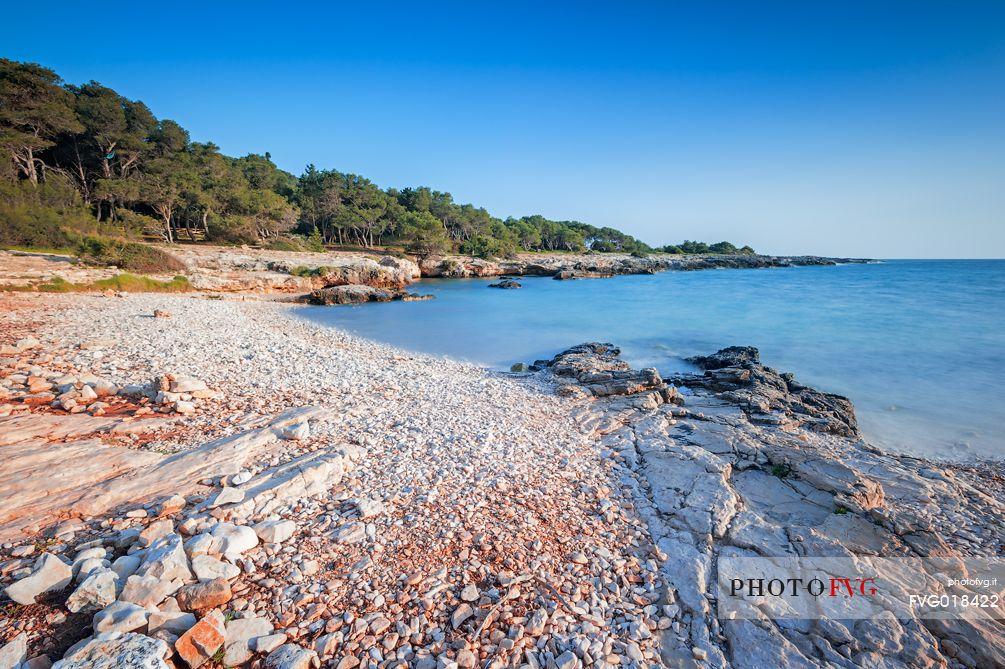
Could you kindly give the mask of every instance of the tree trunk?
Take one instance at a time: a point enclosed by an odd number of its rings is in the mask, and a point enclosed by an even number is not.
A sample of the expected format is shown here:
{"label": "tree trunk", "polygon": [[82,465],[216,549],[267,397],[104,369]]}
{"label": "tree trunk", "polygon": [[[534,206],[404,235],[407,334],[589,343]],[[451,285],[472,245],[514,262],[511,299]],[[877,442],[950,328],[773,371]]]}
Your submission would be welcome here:
{"label": "tree trunk", "polygon": [[34,149],[28,148],[26,152],[27,156],[26,166],[27,168],[27,176],[34,186],[38,184],[38,177],[33,150]]}

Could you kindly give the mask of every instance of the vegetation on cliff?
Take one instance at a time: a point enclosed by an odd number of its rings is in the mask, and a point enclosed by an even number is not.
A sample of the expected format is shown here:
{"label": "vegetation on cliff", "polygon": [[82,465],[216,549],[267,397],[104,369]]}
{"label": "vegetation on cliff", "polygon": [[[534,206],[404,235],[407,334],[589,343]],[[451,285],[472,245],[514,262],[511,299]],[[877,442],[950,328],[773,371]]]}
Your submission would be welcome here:
{"label": "vegetation on cliff", "polygon": [[[39,65],[0,59],[0,149],[7,159],[0,161],[0,245],[78,250],[92,261],[143,271],[151,265],[167,269],[175,266],[168,253],[157,259],[128,246],[128,239],[157,238],[169,243],[177,241],[262,244],[276,249],[319,250],[327,244],[368,248],[391,244],[419,254],[454,252],[486,258],[510,256],[518,252],[618,252],[642,255],[655,250],[625,232],[575,221],[553,221],[539,215],[500,219],[478,206],[455,203],[451,194],[424,187],[382,189],[363,176],[308,166],[299,177],[277,168],[268,153],[233,158],[222,154],[215,144],[194,142],[184,128],[173,120],[157,118],[143,102],[129,99],[95,81],[79,85],[65,84],[55,72]],[[754,253],[749,247],[738,249],[728,242],[710,245],[691,241],[659,250],[672,253]]]}

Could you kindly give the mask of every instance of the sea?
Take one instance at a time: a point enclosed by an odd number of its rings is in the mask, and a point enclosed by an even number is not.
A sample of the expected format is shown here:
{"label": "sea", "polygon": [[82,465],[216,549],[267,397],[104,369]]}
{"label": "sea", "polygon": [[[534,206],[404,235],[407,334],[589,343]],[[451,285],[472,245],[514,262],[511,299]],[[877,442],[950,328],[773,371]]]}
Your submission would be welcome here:
{"label": "sea", "polygon": [[414,284],[411,291],[436,295],[433,301],[370,304],[352,307],[309,307],[300,312],[308,319],[403,349],[477,363],[492,369],[508,370],[513,363],[547,358],[575,344],[590,341],[612,342],[634,367],[653,366],[666,375],[681,371],[696,371],[685,358],[738,344],[758,347],[763,364],[794,373],[800,382],[851,398],[866,441],[890,451],[959,462],[1005,459],[1005,260],[891,260],[862,264],[762,269],[720,269],[567,281],[522,276],[520,290],[489,289],[494,279],[427,279]]}

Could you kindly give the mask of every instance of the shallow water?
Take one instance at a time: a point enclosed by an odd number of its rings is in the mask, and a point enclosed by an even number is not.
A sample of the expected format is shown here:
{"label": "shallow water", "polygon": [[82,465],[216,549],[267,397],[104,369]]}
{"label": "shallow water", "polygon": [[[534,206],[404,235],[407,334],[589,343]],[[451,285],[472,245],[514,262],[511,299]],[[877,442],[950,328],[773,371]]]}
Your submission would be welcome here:
{"label": "shallow water", "polygon": [[549,356],[583,341],[609,341],[621,347],[625,358],[635,366],[654,366],[665,372],[691,368],[682,357],[708,353],[729,345],[756,345],[765,364],[795,373],[799,381],[852,398],[866,439],[887,449],[956,460],[1005,456],[1005,261],[891,261],[877,264],[773,269],[675,272],[597,280],[555,281],[549,278],[522,278],[521,290],[487,289],[487,279],[423,280],[413,290],[436,295],[436,301],[377,304],[358,307],[311,307],[302,312],[309,318],[409,350],[446,355],[498,368]]}

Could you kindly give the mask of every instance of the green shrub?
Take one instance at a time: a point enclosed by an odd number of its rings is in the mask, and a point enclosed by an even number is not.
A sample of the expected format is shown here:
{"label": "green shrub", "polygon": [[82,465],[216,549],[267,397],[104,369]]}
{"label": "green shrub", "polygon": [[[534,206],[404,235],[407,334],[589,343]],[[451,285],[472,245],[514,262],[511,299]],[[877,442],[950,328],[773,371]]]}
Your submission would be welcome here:
{"label": "green shrub", "polygon": [[100,266],[114,266],[130,271],[142,273],[161,273],[185,270],[185,264],[172,254],[151,245],[112,238],[86,236],[81,239],[77,248],[77,253],[83,263]]}
{"label": "green shrub", "polygon": [[103,290],[109,290],[132,292],[186,292],[193,289],[186,277],[179,275],[168,281],[160,281],[149,277],[123,273],[87,284],[78,284],[70,282],[58,276],[53,276],[44,283],[32,285],[0,285],[0,290],[24,292],[31,292],[64,293]]}
{"label": "green shrub", "polygon": [[208,230],[207,239],[214,242],[231,245],[256,244],[259,240],[258,232],[250,222],[237,217],[210,217],[208,224]]}
{"label": "green shrub", "polygon": [[271,250],[297,252],[304,252],[308,250],[305,244],[299,239],[295,237],[280,237],[267,240],[262,243],[262,247]]}
{"label": "green shrub", "polygon": [[297,266],[290,269],[288,273],[293,276],[309,278],[320,276],[324,274],[335,273],[334,268],[323,266],[315,267],[301,266]]}
{"label": "green shrub", "polygon": [[89,285],[78,285],[80,290],[96,289],[101,290],[111,289],[116,291],[139,292],[186,292],[193,289],[185,276],[175,276],[171,281],[160,281],[148,277],[135,275],[127,273],[122,273],[109,278],[96,281]]}

